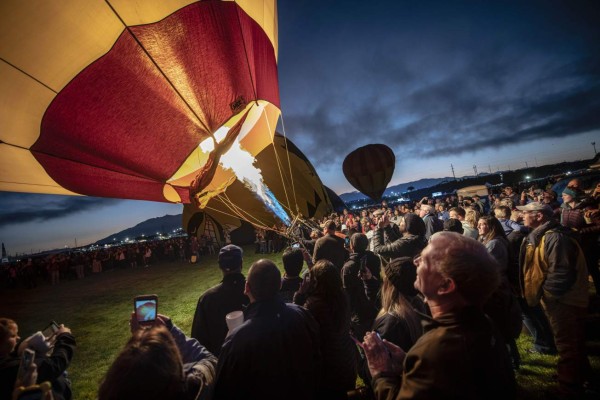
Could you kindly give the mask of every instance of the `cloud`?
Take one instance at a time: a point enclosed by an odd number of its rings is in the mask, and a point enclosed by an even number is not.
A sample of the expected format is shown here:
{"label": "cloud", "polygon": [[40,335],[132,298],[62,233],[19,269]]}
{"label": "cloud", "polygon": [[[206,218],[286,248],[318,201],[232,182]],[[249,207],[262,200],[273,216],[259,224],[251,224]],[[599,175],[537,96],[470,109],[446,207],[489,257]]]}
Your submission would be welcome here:
{"label": "cloud", "polygon": [[570,136],[600,129],[600,56],[588,56],[573,60],[527,55],[498,46],[474,55],[445,75],[428,71],[421,77],[419,85],[407,83],[409,75],[403,72],[394,84],[387,79],[387,87],[406,87],[406,92],[389,92],[380,87],[380,94],[366,93],[357,101],[338,96],[321,98],[314,110],[286,116],[286,128],[296,136],[291,136],[318,168],[341,168],[343,157],[355,148],[368,143],[385,143],[404,159],[409,155],[414,158],[455,155],[513,144],[527,143],[542,139]]}
{"label": "cloud", "polygon": [[49,195],[14,193],[5,193],[0,193],[0,210],[8,210],[11,212],[0,212],[0,227],[3,227],[14,224],[20,224],[37,221],[45,221],[62,218],[71,215],[117,204],[124,200],[90,197],[62,196]]}

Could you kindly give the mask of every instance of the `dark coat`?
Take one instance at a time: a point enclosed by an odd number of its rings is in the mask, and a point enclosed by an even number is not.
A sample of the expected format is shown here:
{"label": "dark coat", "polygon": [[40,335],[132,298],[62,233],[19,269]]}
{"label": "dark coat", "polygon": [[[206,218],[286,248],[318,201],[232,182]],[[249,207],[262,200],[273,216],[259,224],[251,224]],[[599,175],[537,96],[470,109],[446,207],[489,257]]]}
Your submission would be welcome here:
{"label": "dark coat", "polygon": [[373,382],[374,391],[377,399],[491,399],[514,399],[516,395],[516,384],[514,374],[504,342],[492,323],[481,311],[474,307],[468,307],[456,312],[440,316],[425,326],[425,333],[407,353],[404,363],[404,371],[401,378],[388,376],[376,377]]}
{"label": "dark coat", "polygon": [[[406,214],[404,217],[407,235],[399,237],[389,225],[383,229],[376,229],[372,239],[374,252],[379,255],[386,258],[413,257],[419,254],[426,245],[425,233],[426,229],[425,224],[421,218],[414,214]],[[384,232],[386,239],[384,242]]]}
{"label": "dark coat", "polygon": [[[344,310],[335,309],[326,299],[317,295],[309,295],[305,305],[318,323],[320,328],[320,337],[323,368],[320,388],[322,399],[325,392],[344,396],[347,391],[355,388],[357,372],[357,355],[356,348],[349,334],[350,322],[347,302]],[[335,324],[335,315],[345,314],[342,324]]]}
{"label": "dark coat", "polygon": [[316,241],[313,256],[313,262],[315,263],[321,259],[325,259],[331,262],[341,271],[342,268],[348,256],[348,253],[344,246],[345,244],[344,240],[336,235],[327,234]]}
{"label": "dark coat", "polygon": [[362,338],[371,327],[378,310],[376,302],[368,298],[362,281],[359,276],[359,272],[361,265],[360,261],[362,257],[366,257],[366,264],[375,278],[380,279],[380,258],[370,251],[360,254],[356,253],[352,253],[344,265],[342,272],[343,287],[349,297],[350,305],[350,311],[353,329],[357,338]]}
{"label": "dark coat", "polygon": [[250,304],[245,312],[246,322],[232,332],[223,345],[217,367],[217,379],[214,398],[232,400],[238,399],[253,400],[285,399],[300,400],[311,399],[315,397],[321,370],[321,359],[318,324],[306,309],[292,304],[285,304],[279,298],[269,301],[261,301]]}
{"label": "dark coat", "polygon": [[232,273],[224,276],[223,281],[218,285],[208,290],[199,298],[196,309],[192,326],[191,337],[195,338],[213,354],[218,357],[224,340],[228,330],[225,320],[225,316],[232,311],[242,310],[249,302],[248,297],[244,294],[245,278],[241,273]]}

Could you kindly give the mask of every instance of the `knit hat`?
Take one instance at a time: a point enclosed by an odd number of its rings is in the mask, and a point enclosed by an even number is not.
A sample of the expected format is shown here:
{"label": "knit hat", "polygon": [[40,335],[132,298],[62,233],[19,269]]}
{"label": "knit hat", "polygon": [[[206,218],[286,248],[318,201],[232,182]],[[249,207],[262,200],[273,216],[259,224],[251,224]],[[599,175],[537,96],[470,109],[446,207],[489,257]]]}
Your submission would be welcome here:
{"label": "knit hat", "polygon": [[394,259],[386,265],[384,269],[387,278],[399,292],[408,297],[413,297],[418,294],[417,290],[413,287],[416,280],[416,268],[411,257],[400,257],[395,259]]}
{"label": "knit hat", "polygon": [[574,198],[576,198],[578,197],[578,193],[573,189],[566,187],[562,192],[562,194],[566,194]]}
{"label": "knit hat", "polygon": [[227,245],[220,249],[219,253],[218,258],[219,267],[227,272],[239,269],[241,267],[242,261],[243,252],[241,248],[235,245]]}

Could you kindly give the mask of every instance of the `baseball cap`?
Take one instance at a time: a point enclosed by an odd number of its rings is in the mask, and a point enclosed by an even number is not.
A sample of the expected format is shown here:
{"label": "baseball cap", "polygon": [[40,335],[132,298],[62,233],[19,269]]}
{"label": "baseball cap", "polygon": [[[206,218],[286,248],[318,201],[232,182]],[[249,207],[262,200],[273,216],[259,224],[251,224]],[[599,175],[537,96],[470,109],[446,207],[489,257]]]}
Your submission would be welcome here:
{"label": "baseball cap", "polygon": [[538,211],[543,212],[549,215],[553,213],[553,211],[551,207],[545,204],[538,202],[532,202],[524,206],[516,206],[517,209],[521,211]]}
{"label": "baseball cap", "polygon": [[235,245],[227,245],[220,249],[219,253],[218,258],[219,267],[227,272],[238,269],[241,265],[242,262],[243,250],[239,247]]}

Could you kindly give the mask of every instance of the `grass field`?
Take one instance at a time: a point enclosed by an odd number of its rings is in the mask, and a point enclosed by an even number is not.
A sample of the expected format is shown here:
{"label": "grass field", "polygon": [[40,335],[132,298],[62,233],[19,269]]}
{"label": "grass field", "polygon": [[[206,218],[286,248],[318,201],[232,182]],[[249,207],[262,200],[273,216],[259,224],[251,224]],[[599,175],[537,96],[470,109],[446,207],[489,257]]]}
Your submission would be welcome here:
{"label": "grass field", "polygon": [[[207,289],[220,281],[222,275],[216,265],[216,256],[202,258],[200,264],[192,265],[178,262],[157,264],[145,269],[141,268],[109,271],[89,276],[82,280],[65,281],[56,287],[43,283],[33,290],[20,289],[4,290],[0,295],[0,316],[16,319],[22,338],[44,328],[51,319],[71,328],[78,345],[73,361],[68,370],[73,384],[74,400],[95,399],[98,384],[112,361],[130,336],[128,321],[131,310],[133,297],[140,294],[157,294],[159,298],[159,312],[171,317],[175,324],[189,334],[197,299]],[[522,335],[518,343],[523,359],[523,365],[517,375],[519,386],[519,399],[543,399],[543,391],[553,384],[552,376],[555,372],[556,357],[529,354],[526,350],[531,347],[530,337]],[[590,346],[592,366],[596,372],[600,372],[599,338],[595,337]],[[244,264],[246,273],[251,263],[265,255],[254,255],[252,247],[245,248]],[[266,255],[280,265],[280,254]]]}

